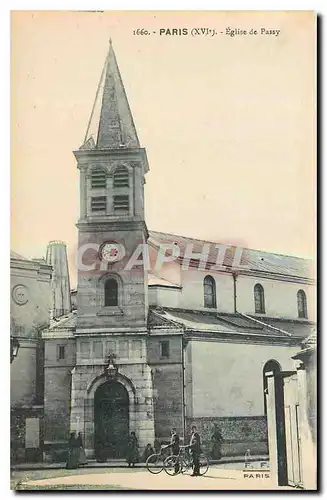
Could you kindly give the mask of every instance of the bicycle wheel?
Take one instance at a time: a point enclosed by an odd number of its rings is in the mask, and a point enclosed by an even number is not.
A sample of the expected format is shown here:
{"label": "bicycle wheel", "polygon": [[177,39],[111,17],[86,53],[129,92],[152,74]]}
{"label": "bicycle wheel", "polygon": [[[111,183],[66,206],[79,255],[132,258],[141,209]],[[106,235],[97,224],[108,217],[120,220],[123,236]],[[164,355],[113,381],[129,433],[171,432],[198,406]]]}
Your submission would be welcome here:
{"label": "bicycle wheel", "polygon": [[205,475],[208,470],[209,466],[209,461],[207,457],[203,454],[201,454],[200,457],[200,476]]}
{"label": "bicycle wheel", "polygon": [[180,457],[176,455],[169,455],[164,461],[164,469],[167,474],[173,476],[173,475],[177,475],[181,471],[180,464]]}
{"label": "bicycle wheel", "polygon": [[164,469],[163,460],[160,454],[152,454],[147,458],[146,463],[146,467],[149,472],[153,474],[157,474],[161,472]]}
{"label": "bicycle wheel", "polygon": [[181,462],[180,466],[180,470],[182,474],[190,474],[192,471],[192,461],[187,457],[186,459],[185,456]]}

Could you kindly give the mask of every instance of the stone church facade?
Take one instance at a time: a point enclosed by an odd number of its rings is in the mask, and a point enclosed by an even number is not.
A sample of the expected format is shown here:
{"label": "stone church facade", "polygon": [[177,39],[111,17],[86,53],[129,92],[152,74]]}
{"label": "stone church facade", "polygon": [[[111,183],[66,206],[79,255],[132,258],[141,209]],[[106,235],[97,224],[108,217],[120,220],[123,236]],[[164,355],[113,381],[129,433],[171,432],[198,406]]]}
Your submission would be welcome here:
{"label": "stone church facade", "polygon": [[309,335],[315,319],[315,287],[310,263],[302,259],[246,249],[226,248],[218,266],[216,244],[170,234],[148,231],[144,211],[144,183],[149,167],[145,149],[140,145],[114,52],[110,45],[102,84],[101,107],[96,136],[87,136],[81,148],[74,152],[80,174],[80,216],[78,222],[77,290],[75,310],[51,321],[50,327],[43,332],[44,354],[44,453],[53,457],[65,449],[69,431],[82,431],[87,456],[101,460],[124,457],[127,436],[132,430],[137,434],[141,450],[148,443],[167,440],[173,425],[186,440],[193,421],[199,426],[205,449],[209,449],[213,425],[218,424],[224,437],[223,454],[238,455],[250,448],[253,453],[267,453],[266,419],[264,397],[264,366],[273,359],[283,370],[293,369],[291,356],[296,354],[303,339]]}

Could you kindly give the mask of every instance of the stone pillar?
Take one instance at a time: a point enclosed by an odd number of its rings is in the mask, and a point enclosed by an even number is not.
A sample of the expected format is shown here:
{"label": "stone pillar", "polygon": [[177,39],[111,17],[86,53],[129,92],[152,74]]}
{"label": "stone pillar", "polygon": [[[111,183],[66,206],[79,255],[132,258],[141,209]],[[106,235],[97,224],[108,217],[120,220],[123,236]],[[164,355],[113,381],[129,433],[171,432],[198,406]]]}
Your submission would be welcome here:
{"label": "stone pillar", "polygon": [[87,177],[84,169],[81,169],[80,174],[80,217],[81,219],[85,219],[87,215],[87,182],[90,177],[89,176]]}
{"label": "stone pillar", "polygon": [[141,453],[148,443],[153,445],[155,437],[154,416],[153,385],[152,385],[151,368],[146,364],[138,366],[141,373],[141,378],[136,383],[137,392],[136,401],[135,422],[130,421],[131,430],[135,430],[139,443],[140,451]]}
{"label": "stone pillar", "polygon": [[81,386],[81,379],[82,375],[77,368],[72,369],[71,388],[71,402],[70,425],[70,432],[76,431],[76,433],[80,432],[84,432],[84,391]]}

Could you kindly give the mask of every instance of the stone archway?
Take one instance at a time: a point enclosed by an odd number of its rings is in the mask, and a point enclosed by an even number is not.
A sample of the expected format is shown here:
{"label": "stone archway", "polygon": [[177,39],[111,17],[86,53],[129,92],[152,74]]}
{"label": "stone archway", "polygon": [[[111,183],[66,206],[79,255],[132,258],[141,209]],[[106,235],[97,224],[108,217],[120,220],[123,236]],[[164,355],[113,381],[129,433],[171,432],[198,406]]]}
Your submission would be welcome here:
{"label": "stone archway", "polygon": [[[112,381],[102,374],[91,381],[87,389],[84,401],[84,422],[85,450],[88,457],[92,457],[99,452],[98,440],[102,432],[109,445],[104,447],[103,458],[120,458],[123,453],[124,444],[116,446],[117,437],[110,433],[103,432],[103,426],[112,424],[119,415],[124,416],[124,422],[126,434],[131,431],[135,431],[136,421],[136,399],[134,386],[128,378],[120,374]],[[122,431],[122,426],[117,425],[116,434]],[[121,456],[112,456],[117,454]],[[103,403],[99,404],[102,399]],[[96,458],[102,458],[97,456]]]}

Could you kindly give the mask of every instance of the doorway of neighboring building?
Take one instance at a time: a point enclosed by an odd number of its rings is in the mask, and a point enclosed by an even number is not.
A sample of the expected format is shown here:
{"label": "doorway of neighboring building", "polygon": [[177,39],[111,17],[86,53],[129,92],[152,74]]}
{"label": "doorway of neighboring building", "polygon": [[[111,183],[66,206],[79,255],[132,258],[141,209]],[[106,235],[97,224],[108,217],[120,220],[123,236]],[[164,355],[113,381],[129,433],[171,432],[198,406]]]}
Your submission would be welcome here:
{"label": "doorway of neighboring building", "polygon": [[[274,409],[276,431],[276,442],[275,444],[277,453],[278,485],[287,485],[287,458],[286,447],[285,424],[284,397],[284,388],[283,373],[279,364],[276,360],[269,360],[265,365],[263,371],[264,403],[264,408],[267,419],[271,419],[272,406]],[[272,373],[274,377],[274,393],[269,395],[267,392],[268,388],[266,374],[268,373]],[[267,404],[270,398],[271,404]]]}
{"label": "doorway of neighboring building", "polygon": [[127,390],[123,385],[115,381],[107,381],[96,390],[94,398],[94,414],[95,434],[94,438],[95,456],[98,461],[104,461],[108,459],[121,459],[126,457],[127,440],[129,433],[129,399]]}

